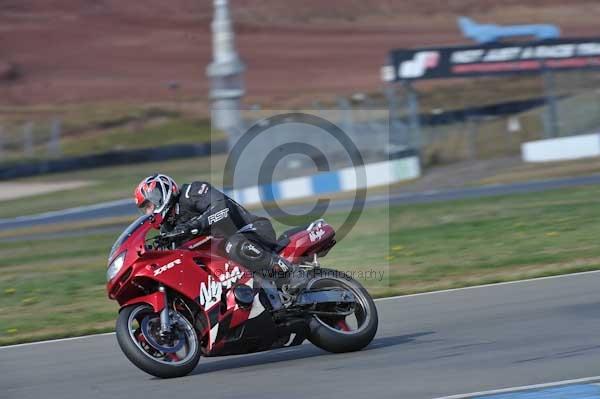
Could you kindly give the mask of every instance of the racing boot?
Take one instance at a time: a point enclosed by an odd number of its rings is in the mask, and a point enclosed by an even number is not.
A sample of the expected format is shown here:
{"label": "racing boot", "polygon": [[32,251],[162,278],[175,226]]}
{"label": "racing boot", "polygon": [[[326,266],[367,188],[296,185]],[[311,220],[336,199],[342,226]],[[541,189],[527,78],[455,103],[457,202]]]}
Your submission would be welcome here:
{"label": "racing boot", "polygon": [[299,266],[293,264],[280,256],[274,253],[271,260],[272,269],[276,275],[275,281],[276,285],[289,295],[294,295],[300,292],[306,285],[308,281],[308,276],[306,271]]}

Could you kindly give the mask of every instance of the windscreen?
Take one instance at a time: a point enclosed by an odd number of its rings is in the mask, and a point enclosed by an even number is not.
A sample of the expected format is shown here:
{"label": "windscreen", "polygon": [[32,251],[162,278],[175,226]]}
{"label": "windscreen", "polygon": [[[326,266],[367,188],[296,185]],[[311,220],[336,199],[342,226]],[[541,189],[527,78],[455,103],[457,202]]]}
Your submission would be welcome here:
{"label": "windscreen", "polygon": [[152,216],[149,215],[142,215],[128,226],[122,233],[115,242],[112,247],[109,257],[109,262],[112,258],[119,247],[139,228]]}

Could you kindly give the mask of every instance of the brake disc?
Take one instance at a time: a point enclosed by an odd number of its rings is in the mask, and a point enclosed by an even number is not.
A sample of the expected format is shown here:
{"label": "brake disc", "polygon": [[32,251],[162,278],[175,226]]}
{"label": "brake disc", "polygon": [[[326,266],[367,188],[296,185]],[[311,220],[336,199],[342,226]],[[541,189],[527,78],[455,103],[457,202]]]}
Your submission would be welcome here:
{"label": "brake disc", "polygon": [[161,352],[166,353],[174,353],[180,350],[183,346],[185,342],[184,335],[182,331],[178,329],[172,330],[170,334],[175,334],[175,338],[172,339],[173,345],[168,345],[162,344],[157,341],[155,337],[155,332],[152,328],[152,320],[157,320],[156,317],[148,315],[142,320],[141,327],[142,333],[150,345],[155,349]]}

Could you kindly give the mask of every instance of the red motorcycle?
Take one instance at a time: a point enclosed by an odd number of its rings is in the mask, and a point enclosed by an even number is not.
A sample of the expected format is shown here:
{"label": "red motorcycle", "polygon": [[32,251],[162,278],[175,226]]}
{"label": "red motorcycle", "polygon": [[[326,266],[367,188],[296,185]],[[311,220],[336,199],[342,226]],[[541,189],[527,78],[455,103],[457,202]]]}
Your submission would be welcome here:
{"label": "red motorcycle", "polygon": [[272,281],[225,257],[222,239],[206,236],[197,237],[175,248],[164,243],[159,236],[147,239],[150,231],[158,229],[162,221],[160,215],[141,216],[125,230],[113,245],[109,258],[107,291],[110,298],[118,301],[121,307],[116,324],[116,336],[121,349],[131,362],[147,373],[163,378],[184,376],[194,369],[200,357],[244,354],[300,344],[306,339],[322,349],[336,353],[360,350],[370,343],[377,331],[378,319],[376,307],[368,292],[356,281],[345,273],[319,267],[318,257],[325,255],[335,244],[335,230],[322,219],[305,226],[288,230],[278,240],[278,252],[288,260],[301,266],[308,276],[306,288],[296,295],[290,295],[276,287]]}

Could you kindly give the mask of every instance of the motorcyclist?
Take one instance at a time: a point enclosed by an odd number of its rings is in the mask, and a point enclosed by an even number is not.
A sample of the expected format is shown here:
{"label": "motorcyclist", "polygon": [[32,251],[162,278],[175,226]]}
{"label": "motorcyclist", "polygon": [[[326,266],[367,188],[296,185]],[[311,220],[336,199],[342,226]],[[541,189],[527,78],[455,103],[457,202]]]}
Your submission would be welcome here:
{"label": "motorcyclist", "polygon": [[181,190],[172,178],[163,174],[156,174],[144,178],[134,191],[136,205],[144,214],[161,214],[163,218],[161,233],[163,238],[179,243],[191,238],[195,235],[209,235],[215,237],[224,237],[224,250],[229,258],[245,266],[253,272],[261,272],[274,280],[276,284],[292,295],[302,288],[305,278],[300,268],[278,255],[274,250],[277,245],[276,234],[270,221],[266,218],[253,215],[238,203],[207,182],[198,181],[182,185]]}

